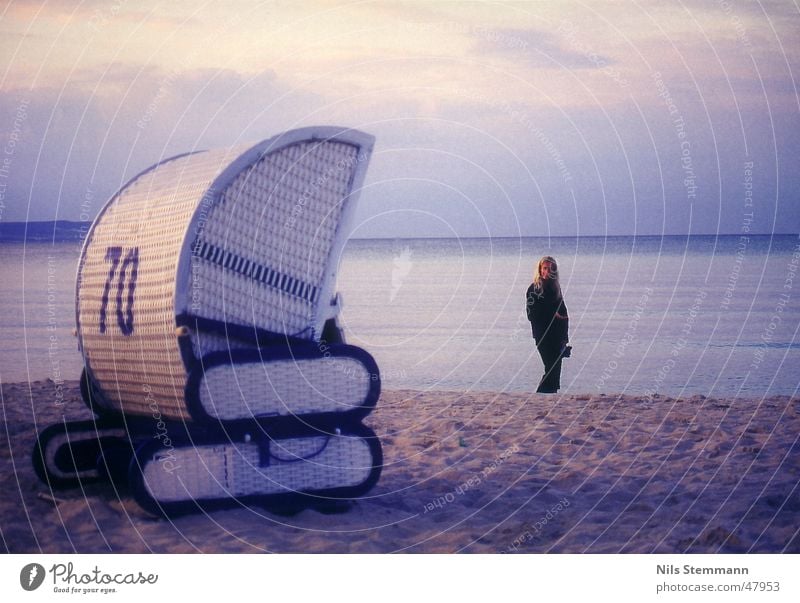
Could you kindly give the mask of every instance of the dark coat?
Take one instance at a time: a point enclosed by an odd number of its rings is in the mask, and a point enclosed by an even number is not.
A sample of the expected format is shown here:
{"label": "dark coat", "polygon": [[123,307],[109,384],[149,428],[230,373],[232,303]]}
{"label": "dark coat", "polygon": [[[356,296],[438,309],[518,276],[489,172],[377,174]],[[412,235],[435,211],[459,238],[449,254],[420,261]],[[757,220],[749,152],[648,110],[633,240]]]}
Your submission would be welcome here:
{"label": "dark coat", "polygon": [[539,345],[546,342],[560,347],[562,343],[568,341],[568,321],[555,318],[556,313],[568,316],[567,308],[563,299],[556,288],[545,286],[541,291],[537,293],[532,283],[526,292],[526,307],[527,317],[531,324],[533,337]]}

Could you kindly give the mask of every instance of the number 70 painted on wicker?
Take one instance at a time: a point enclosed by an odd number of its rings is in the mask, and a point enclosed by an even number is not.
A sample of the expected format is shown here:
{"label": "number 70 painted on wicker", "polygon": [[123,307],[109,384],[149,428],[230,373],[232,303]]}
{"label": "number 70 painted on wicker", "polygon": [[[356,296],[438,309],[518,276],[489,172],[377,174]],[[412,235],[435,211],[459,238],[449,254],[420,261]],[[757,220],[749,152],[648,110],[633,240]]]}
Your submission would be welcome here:
{"label": "number 70 painted on wicker", "polygon": [[[123,260],[123,247],[114,246],[107,248],[105,260],[111,264],[102,295],[99,317],[99,327],[100,333],[106,333],[107,327],[106,322],[109,297],[116,278],[116,293],[115,298],[117,323],[123,336],[128,336],[133,333],[134,323],[133,309],[134,297],[139,261],[139,247],[134,247],[129,249]],[[127,286],[127,295],[125,309],[123,314],[123,297]]]}

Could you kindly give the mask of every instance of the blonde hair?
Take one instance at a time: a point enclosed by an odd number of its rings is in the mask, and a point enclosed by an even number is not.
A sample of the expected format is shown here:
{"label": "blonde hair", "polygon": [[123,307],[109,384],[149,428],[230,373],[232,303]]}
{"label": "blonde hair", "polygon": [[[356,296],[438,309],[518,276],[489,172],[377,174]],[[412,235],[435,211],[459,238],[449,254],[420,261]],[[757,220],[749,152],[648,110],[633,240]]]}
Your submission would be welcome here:
{"label": "blonde hair", "polygon": [[543,256],[539,261],[536,267],[535,274],[533,280],[534,288],[538,295],[543,291],[543,280],[541,274],[541,269],[544,263],[551,263],[553,267],[551,274],[551,279],[555,287],[559,300],[562,296],[558,274],[558,266],[556,260],[550,256]]}

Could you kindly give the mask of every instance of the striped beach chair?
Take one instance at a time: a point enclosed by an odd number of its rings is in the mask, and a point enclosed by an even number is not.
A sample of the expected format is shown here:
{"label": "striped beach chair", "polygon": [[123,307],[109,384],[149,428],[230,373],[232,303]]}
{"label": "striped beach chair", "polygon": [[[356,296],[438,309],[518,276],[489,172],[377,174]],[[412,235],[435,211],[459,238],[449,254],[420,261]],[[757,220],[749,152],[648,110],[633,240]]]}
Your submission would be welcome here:
{"label": "striped beach chair", "polygon": [[41,433],[34,452],[34,464],[42,480],[56,487],[124,475],[136,498],[148,509],[168,513],[253,500],[285,502],[302,498],[362,496],[377,481],[382,460],[379,441],[360,421],[374,408],[380,393],[379,367],[365,350],[346,344],[337,323],[341,300],[335,290],[336,274],[374,142],[368,134],[344,128],[316,127],[290,131],[255,145],[186,154],[164,160],[133,178],[104,207],[90,229],[79,262],[76,290],[77,335],[86,366],[81,379],[83,398],[98,417],[95,421],[52,426]]}

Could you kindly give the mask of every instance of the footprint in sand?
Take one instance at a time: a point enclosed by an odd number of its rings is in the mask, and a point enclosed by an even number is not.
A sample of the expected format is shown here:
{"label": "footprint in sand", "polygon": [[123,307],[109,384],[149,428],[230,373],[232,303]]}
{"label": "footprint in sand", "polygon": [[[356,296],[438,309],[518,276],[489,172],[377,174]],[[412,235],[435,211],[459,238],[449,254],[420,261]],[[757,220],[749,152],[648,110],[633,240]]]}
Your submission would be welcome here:
{"label": "footprint in sand", "polygon": [[757,454],[761,451],[761,447],[759,446],[743,446],[742,445],[741,450],[746,453]]}
{"label": "footprint in sand", "polygon": [[706,530],[700,537],[695,540],[696,544],[711,546],[725,545],[734,546],[742,545],[740,539],[729,531],[722,527],[718,526]]}

